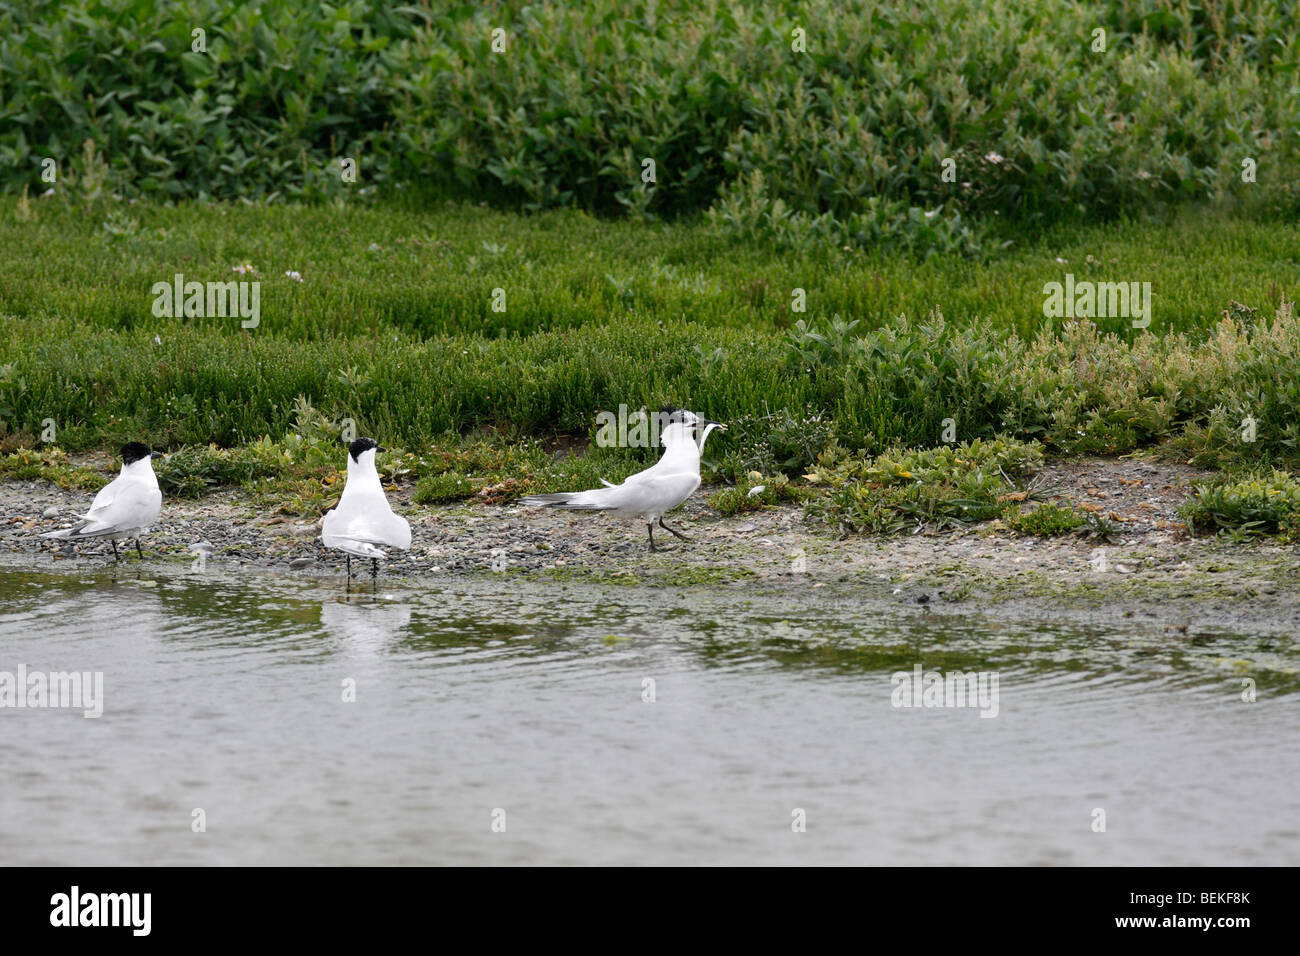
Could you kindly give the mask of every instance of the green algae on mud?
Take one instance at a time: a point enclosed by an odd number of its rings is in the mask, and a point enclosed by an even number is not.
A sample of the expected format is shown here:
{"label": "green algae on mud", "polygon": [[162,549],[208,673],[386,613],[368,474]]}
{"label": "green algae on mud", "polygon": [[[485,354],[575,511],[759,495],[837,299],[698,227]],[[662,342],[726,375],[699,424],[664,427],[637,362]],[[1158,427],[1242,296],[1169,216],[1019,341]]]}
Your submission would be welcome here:
{"label": "green algae on mud", "polygon": [[[655,637],[646,627],[620,624],[630,609],[658,608],[665,634],[688,608],[698,633],[716,637],[698,650],[709,661],[756,656],[788,667],[860,672],[908,670],[921,655],[927,667],[995,669],[1048,674],[1059,671],[1140,680],[1172,680],[1219,688],[1229,697],[1241,692],[1243,679],[1264,696],[1300,692],[1300,648],[1293,618],[1288,624],[1277,606],[1231,617],[1215,612],[1204,595],[1155,603],[1130,581],[1040,590],[951,563],[935,574],[890,580],[864,573],[821,580],[799,575],[760,576],[724,568],[678,566],[618,575],[569,568],[506,572],[415,573],[346,582],[334,574],[295,574],[282,567],[239,567],[212,561],[203,573],[171,561],[96,563],[84,560],[37,564],[26,556],[0,554],[0,579],[19,588],[116,587],[183,595],[187,615],[217,613],[225,599],[215,597],[209,609],[203,596],[257,588],[265,598],[240,611],[241,626],[277,631],[313,621],[296,596],[395,608],[435,600],[455,605],[466,620],[496,621],[483,632],[494,639],[526,638],[537,627],[497,616],[502,598],[530,607],[529,621],[546,608],[577,603],[602,609],[601,647],[613,650]],[[970,592],[957,601],[944,586],[958,571],[966,577]]]}
{"label": "green algae on mud", "polygon": [[620,570],[586,567],[553,566],[537,572],[515,569],[504,572],[472,572],[477,575],[503,573],[515,578],[530,579],[540,578],[555,583],[578,583],[631,588],[650,587],[661,589],[681,589],[713,587],[755,579],[757,572],[745,567],[702,567],[689,565],[670,569],[639,570],[628,568]]}

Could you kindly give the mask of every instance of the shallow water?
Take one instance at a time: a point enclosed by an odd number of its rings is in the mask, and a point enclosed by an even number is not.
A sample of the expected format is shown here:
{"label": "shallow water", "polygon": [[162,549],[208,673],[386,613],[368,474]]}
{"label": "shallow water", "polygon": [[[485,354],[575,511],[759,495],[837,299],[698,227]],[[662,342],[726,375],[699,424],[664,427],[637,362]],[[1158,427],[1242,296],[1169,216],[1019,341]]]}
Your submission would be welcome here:
{"label": "shallow water", "polygon": [[[752,584],[696,590],[562,584],[487,576],[420,588],[393,581],[344,588],[344,582],[124,564],[119,568],[0,566],[0,671],[103,671],[103,716],[87,720],[80,709],[0,708],[0,859],[9,864],[870,863],[1243,864],[1300,862],[1300,692],[1295,644],[1228,634],[1171,635],[1105,627],[1072,630],[950,616],[799,591],[765,595]],[[998,675],[998,715],[983,719],[978,708],[895,708],[891,674],[924,670],[982,670]],[[1258,680],[1258,701],[1242,702],[1242,676]],[[1106,811],[1106,832],[1093,832],[1094,808]],[[791,832],[796,807],[806,814],[806,832]],[[194,809],[204,812],[207,832],[192,832]],[[346,679],[355,680],[356,702],[342,701]],[[491,829],[497,809],[505,811],[505,833]],[[654,702],[642,700],[646,678],[654,680]]]}

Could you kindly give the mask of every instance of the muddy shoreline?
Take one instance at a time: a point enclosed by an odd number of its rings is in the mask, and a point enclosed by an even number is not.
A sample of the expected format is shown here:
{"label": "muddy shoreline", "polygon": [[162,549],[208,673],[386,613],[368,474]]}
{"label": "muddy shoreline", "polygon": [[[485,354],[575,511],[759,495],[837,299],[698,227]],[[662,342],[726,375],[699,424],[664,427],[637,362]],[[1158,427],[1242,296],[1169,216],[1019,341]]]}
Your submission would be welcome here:
{"label": "muddy shoreline", "polygon": [[[436,508],[411,504],[409,486],[390,493],[395,508],[410,519],[414,536],[411,553],[393,552],[379,579],[435,588],[465,577],[585,582],[628,587],[709,588],[738,594],[787,594],[796,604],[871,603],[914,609],[916,613],[981,614],[1005,619],[1097,624],[1128,622],[1168,633],[1174,640],[1205,631],[1293,637],[1300,629],[1300,553],[1266,539],[1244,543],[1187,536],[1176,513],[1197,473],[1188,468],[1101,459],[1050,464],[1044,473],[1059,498],[1111,514],[1121,531],[1106,544],[1073,537],[1048,539],[1017,536],[994,523],[959,532],[838,538],[791,506],[723,518],[708,508],[706,491],[698,492],[670,521],[692,538],[688,544],[661,532],[658,553],[647,551],[644,527],[600,516],[471,503]],[[224,570],[343,579],[344,558],[321,547],[318,522],[276,514],[241,490],[224,490],[197,500],[167,499],[158,525],[144,541],[144,567],[169,567],[182,574],[215,565]],[[93,495],[39,481],[0,481],[0,559],[6,566],[53,570],[102,567],[115,561],[107,544],[69,545],[39,538],[84,511]],[[124,566],[140,564],[133,549],[122,548]],[[364,586],[370,570],[353,564]]]}

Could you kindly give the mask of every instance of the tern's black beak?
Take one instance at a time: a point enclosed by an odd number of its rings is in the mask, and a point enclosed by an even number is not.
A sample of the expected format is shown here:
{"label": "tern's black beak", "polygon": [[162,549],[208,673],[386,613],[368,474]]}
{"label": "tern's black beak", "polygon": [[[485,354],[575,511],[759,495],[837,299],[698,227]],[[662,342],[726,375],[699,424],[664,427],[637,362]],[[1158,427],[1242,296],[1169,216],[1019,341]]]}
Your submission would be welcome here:
{"label": "tern's black beak", "polygon": [[698,422],[699,425],[705,427],[712,425],[723,431],[727,430],[727,426],[724,424],[705,419],[700,419]]}
{"label": "tern's black beak", "polygon": [[152,451],[150,455],[151,459],[162,459],[164,456],[162,452],[156,451]]}
{"label": "tern's black beak", "polygon": [[382,453],[382,452],[386,452],[386,448],[382,446],[377,446],[375,451]]}

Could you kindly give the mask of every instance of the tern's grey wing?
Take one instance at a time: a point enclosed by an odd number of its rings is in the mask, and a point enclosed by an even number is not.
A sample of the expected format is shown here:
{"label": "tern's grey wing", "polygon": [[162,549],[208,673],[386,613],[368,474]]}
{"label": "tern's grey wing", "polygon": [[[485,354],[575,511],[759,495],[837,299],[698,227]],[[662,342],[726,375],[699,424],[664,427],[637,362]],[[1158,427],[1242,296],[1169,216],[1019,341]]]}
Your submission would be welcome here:
{"label": "tern's grey wing", "polygon": [[658,516],[680,505],[700,484],[699,474],[685,473],[663,474],[635,481],[630,480],[621,485],[599,491],[604,507],[626,517],[641,516]]}
{"label": "tern's grey wing", "polygon": [[698,472],[682,472],[676,474],[659,476],[653,483],[656,506],[661,506],[663,511],[669,511],[681,504],[700,486],[701,478]]}
{"label": "tern's grey wing", "polygon": [[649,480],[657,479],[663,471],[666,461],[662,456],[655,464],[626,478],[623,483],[624,485],[642,483]]}
{"label": "tern's grey wing", "polygon": [[112,506],[118,495],[129,483],[124,475],[120,475],[99,490],[90,507],[84,516],[84,520],[95,520],[97,512],[101,513]]}
{"label": "tern's grey wing", "polygon": [[155,521],[161,509],[161,493],[158,487],[136,482],[127,482],[120,485],[113,496],[101,504],[98,495],[95,503],[85,516],[83,525],[76,530],[76,536],[95,536],[148,527]]}
{"label": "tern's grey wing", "polygon": [[411,535],[409,522],[386,507],[384,512],[356,518],[343,529],[342,535],[356,540],[384,546],[389,546],[408,551],[411,543]]}
{"label": "tern's grey wing", "polygon": [[339,506],[326,515],[322,523],[322,538],[327,546],[348,550],[347,543],[365,544],[394,547],[409,551],[411,540],[409,521],[394,513],[382,495],[368,495],[341,500]]}

